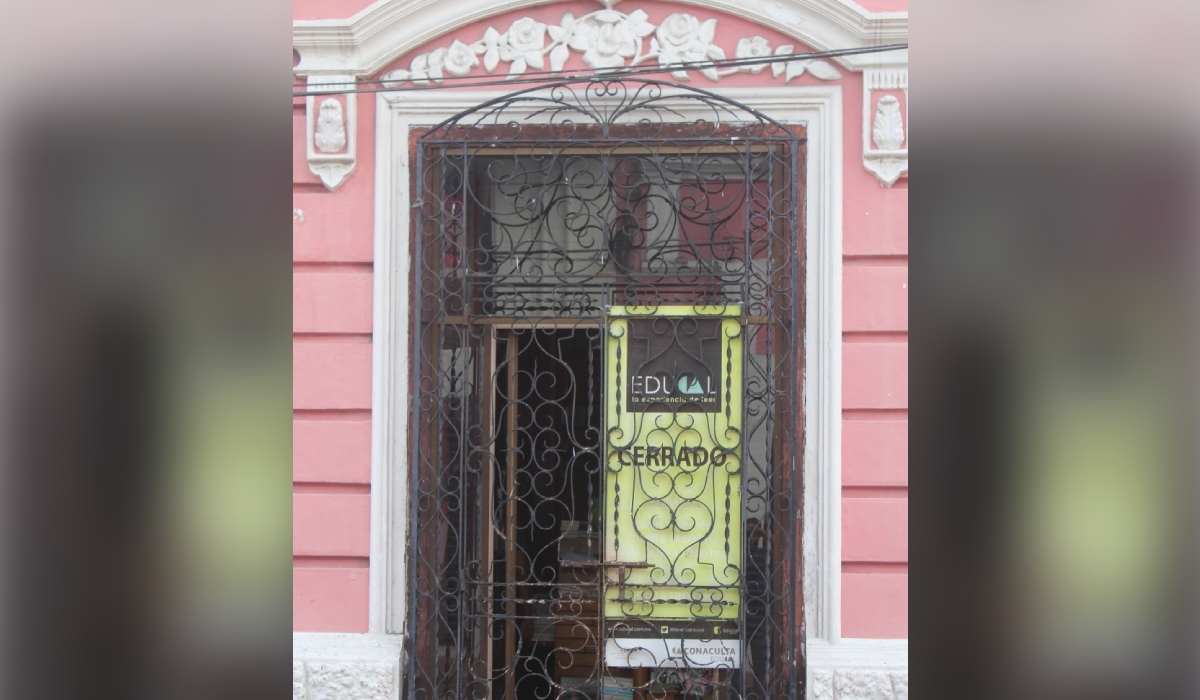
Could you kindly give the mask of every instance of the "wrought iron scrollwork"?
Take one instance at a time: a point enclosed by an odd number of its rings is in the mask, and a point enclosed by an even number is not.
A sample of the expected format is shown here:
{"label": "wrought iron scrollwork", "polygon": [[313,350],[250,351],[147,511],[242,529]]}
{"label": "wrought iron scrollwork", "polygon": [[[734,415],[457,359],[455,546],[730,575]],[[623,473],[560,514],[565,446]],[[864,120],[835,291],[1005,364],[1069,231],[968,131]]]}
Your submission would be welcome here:
{"label": "wrought iron scrollwork", "polygon": [[[412,436],[406,680],[404,693],[412,700],[471,698],[559,700],[608,697],[758,699],[803,697],[800,511],[803,229],[803,133],[711,92],[652,81],[592,79],[534,88],[482,104],[426,131],[417,139],[415,164]],[[679,399],[644,409],[634,432],[670,434],[670,442],[610,513],[605,494],[635,436],[614,434],[605,413],[604,392],[628,390],[621,373],[637,374],[647,357],[622,356],[609,366],[609,309],[734,309],[728,327],[683,316],[657,320],[685,357],[731,347],[721,334],[736,332],[742,361],[720,358],[730,372],[740,372],[738,396],[712,389],[712,406],[697,410],[698,378],[679,369]],[[692,619],[729,625],[720,634],[738,649],[736,662],[692,663],[685,648],[674,667],[636,674],[606,659],[606,640],[623,632],[605,612],[610,593],[631,619],[677,606]],[[667,551],[639,562],[613,560],[620,538],[678,538],[723,537],[724,554],[711,585],[698,585],[696,566]],[[696,442],[678,436],[723,410],[727,435],[699,456]]]}

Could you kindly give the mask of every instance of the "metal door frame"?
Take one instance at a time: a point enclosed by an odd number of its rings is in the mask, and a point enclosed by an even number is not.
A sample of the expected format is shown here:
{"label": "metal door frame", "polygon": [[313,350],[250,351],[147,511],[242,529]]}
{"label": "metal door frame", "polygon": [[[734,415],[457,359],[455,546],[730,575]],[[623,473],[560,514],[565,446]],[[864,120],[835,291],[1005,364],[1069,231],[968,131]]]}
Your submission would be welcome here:
{"label": "metal door frame", "polygon": [[[501,122],[498,115],[517,102],[539,99],[559,108],[577,95],[570,90],[578,86],[586,99],[596,98],[596,105],[606,101],[618,104],[618,108],[606,112],[597,120],[603,132],[618,121],[620,110],[632,111],[656,103],[651,109],[669,109],[662,89],[679,90],[680,86],[643,81],[625,83],[593,80],[562,84],[549,89],[550,98],[539,97],[542,88],[529,90],[483,104],[436,127],[420,140],[427,145],[431,141],[430,134],[439,134],[444,143],[458,142],[465,148],[485,143],[480,125],[490,119],[492,135],[507,128],[533,131],[534,127]],[[786,378],[790,382],[789,397],[794,404],[791,415],[802,419],[800,384],[803,375],[804,347],[799,338],[804,328],[804,307],[801,284],[804,276],[804,225],[803,214],[804,170],[803,137],[749,108],[704,91],[687,89],[686,99],[702,102],[717,111],[724,110],[731,112],[737,110],[771,129],[779,129],[777,134],[797,144],[790,157],[793,164],[791,178],[797,193],[792,204],[790,238],[795,259],[791,270],[788,299],[793,315],[790,329],[794,336],[793,365]],[[422,417],[428,410],[422,408],[420,362],[422,344],[421,319],[422,284],[429,278],[422,275],[422,259],[420,252],[415,256],[413,333],[414,364],[412,417],[415,437],[419,434]],[[420,532],[416,503],[420,497],[418,465],[421,449],[421,439],[412,439],[413,488],[411,532]],[[799,619],[793,627],[791,650],[801,655],[803,648],[802,591],[798,585],[793,587],[791,601]],[[793,452],[794,464],[791,468],[796,481],[788,512],[798,518],[803,511],[799,481],[803,477],[799,461],[803,448],[796,443]],[[804,680],[802,659],[793,657],[787,661],[792,668],[786,695],[796,697],[803,693]],[[407,619],[410,627],[417,618],[416,603],[419,577],[416,557],[410,556],[410,613]],[[420,184],[420,174],[425,173],[419,146],[417,162],[418,184],[418,205],[423,205],[426,221],[438,219],[442,213],[433,215]],[[411,697],[416,690],[414,669],[421,663],[416,656],[416,644],[408,645],[408,691]],[[800,560],[799,531],[794,546],[795,557],[791,573],[798,579],[803,569]],[[416,251],[422,251],[425,232],[420,222],[415,228]],[[719,119],[709,127],[716,127],[708,134],[694,137],[720,139],[722,125]],[[534,320],[509,320],[506,327],[528,327]],[[562,143],[562,130],[569,128],[578,134],[577,126],[567,127],[560,123],[558,136],[551,135],[553,140]],[[566,323],[577,327],[584,319],[576,318]],[[457,320],[443,314],[442,322]],[[471,299],[459,299],[460,304],[471,304]],[[659,127],[677,125],[665,120]],[[599,324],[599,316],[593,315],[593,325]],[[506,324],[488,322],[498,328]],[[474,133],[479,139],[473,139],[466,135]],[[678,129],[671,133],[678,139]],[[464,319],[468,324],[476,321]]]}

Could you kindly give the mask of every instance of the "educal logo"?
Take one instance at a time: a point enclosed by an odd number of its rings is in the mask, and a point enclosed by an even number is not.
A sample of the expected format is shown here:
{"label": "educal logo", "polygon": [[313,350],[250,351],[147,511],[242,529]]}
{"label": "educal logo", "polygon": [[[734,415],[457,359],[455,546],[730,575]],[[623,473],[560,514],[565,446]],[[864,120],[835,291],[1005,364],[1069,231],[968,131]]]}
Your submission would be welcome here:
{"label": "educal logo", "polygon": [[716,403],[716,388],[711,374],[700,377],[691,372],[685,372],[675,376],[665,372],[646,375],[632,375],[631,380],[631,398],[634,403]]}
{"label": "educal logo", "polygon": [[630,370],[625,383],[625,409],[634,412],[719,412],[722,404],[722,341],[720,319],[702,318],[682,318],[678,319],[630,319],[627,362],[621,363]]}

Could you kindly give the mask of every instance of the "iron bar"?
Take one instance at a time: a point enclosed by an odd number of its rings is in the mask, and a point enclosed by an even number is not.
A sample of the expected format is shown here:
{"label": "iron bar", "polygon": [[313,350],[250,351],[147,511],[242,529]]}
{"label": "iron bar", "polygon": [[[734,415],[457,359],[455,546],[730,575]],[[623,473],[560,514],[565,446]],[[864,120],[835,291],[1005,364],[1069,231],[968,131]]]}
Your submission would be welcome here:
{"label": "iron bar", "polygon": [[[410,473],[411,549],[406,694],[409,700],[580,700],[599,696],[603,686],[630,687],[638,697],[661,697],[670,683],[682,683],[695,698],[751,700],[804,697],[801,564],[804,132],[705,91],[655,81],[578,80],[493,100],[446,121],[415,139],[413,465]],[[672,407],[649,413],[620,409],[633,380],[647,366],[647,353],[623,352],[609,330],[619,308],[736,309],[740,362],[724,347],[721,418],[737,428],[722,444],[735,465],[721,473],[715,457],[693,464],[685,427],[709,418]],[[637,670],[614,662],[614,623],[675,617],[734,625],[737,660],[723,663],[701,662],[684,651],[675,669]],[[725,342],[691,320],[693,313],[663,317],[661,332],[672,348]],[[665,542],[713,537],[711,551],[666,555]],[[605,399],[622,390],[617,417],[626,416],[632,433],[617,439]],[[631,451],[658,431],[657,455]]]}

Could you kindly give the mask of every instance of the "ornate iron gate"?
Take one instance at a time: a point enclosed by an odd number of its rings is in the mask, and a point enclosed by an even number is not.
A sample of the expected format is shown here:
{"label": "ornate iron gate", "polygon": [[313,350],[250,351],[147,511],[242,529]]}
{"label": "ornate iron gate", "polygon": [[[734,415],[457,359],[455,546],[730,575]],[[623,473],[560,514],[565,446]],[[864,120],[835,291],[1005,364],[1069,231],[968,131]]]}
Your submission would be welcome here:
{"label": "ornate iron gate", "polygon": [[[411,454],[406,693],[409,699],[802,698],[804,689],[800,523],[804,134],[710,92],[656,82],[593,79],[539,87],[480,105],[437,126],[416,139],[415,165],[413,450]],[[717,326],[736,340],[741,363],[733,364],[732,341],[724,341],[726,392],[708,410],[687,404],[660,407],[632,431],[659,431],[675,444],[635,458],[629,428],[605,403],[651,361],[656,349],[633,356],[619,314],[653,317],[659,339],[683,355],[701,353]],[[698,657],[706,632],[684,644],[662,618],[682,615],[733,650],[726,657]],[[721,445],[699,449],[679,432],[721,413]],[[670,662],[636,660],[660,627]],[[711,537],[711,552],[698,559],[686,550],[697,537]],[[616,561],[632,540],[644,554],[642,561]],[[635,623],[646,626],[639,641],[626,642]],[[688,374],[678,391],[701,384]]]}

